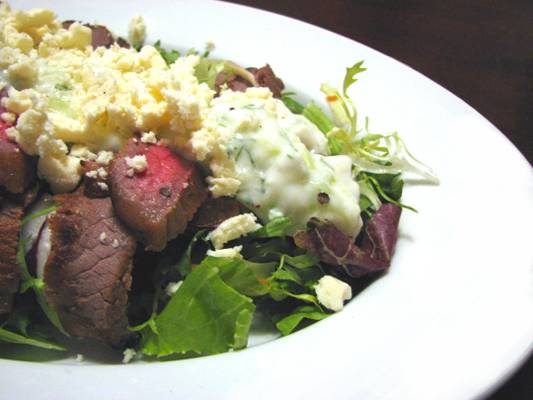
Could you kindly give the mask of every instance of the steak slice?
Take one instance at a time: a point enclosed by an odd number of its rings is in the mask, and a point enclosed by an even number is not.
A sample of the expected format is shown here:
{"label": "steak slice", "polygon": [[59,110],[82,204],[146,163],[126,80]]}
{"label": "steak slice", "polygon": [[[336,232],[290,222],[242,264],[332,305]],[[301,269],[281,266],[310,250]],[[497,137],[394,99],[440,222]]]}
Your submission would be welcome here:
{"label": "steak slice", "polygon": [[[16,143],[10,141],[5,131],[13,125],[0,119],[0,187],[4,187],[8,191],[15,194],[23,193],[28,186],[35,181],[36,175],[36,169],[35,160],[24,153]],[[0,107],[0,115],[6,111],[1,105]],[[0,101],[3,96],[0,93]]]}
{"label": "steak slice", "polygon": [[93,161],[82,161],[83,175],[83,189],[84,195],[91,198],[98,197],[105,197],[109,196],[108,177],[108,171],[106,166]]}
{"label": "steak slice", "polygon": [[[138,239],[145,244],[146,250],[159,251],[164,249],[168,241],[173,239],[185,231],[187,224],[193,217],[196,211],[206,198],[207,191],[195,164],[178,156],[165,146],[159,144],[155,145],[144,143],[132,138],[115,157],[111,163],[109,171],[109,178],[111,197],[118,216],[134,233]],[[127,162],[136,156],[146,157],[146,168],[143,172],[135,172]]]}
{"label": "steak slice", "polygon": [[223,84],[226,84],[228,88],[233,91],[239,91],[244,92],[248,88],[253,86],[252,84],[242,77],[234,74],[229,74],[225,72],[221,72],[216,76],[215,83],[215,88],[217,95],[220,94],[220,91]]}
{"label": "steak slice", "polygon": [[127,329],[128,322],[127,316],[128,293],[131,286],[131,277],[132,261],[136,246],[135,240],[115,216],[110,198],[90,199],[78,193],[54,196],[54,200],[58,207],[55,213],[48,215],[47,224],[50,233],[51,249],[42,273],[45,283],[45,294],[48,302],[56,311],[65,330],[74,337],[95,339],[113,346],[120,346],[131,336]]}
{"label": "steak slice", "polygon": [[191,225],[200,229],[210,229],[214,228],[227,219],[250,211],[233,197],[219,197],[217,198],[209,198],[200,206],[191,222]]}
{"label": "steak slice", "polygon": [[273,71],[269,64],[267,64],[259,69],[255,68],[247,68],[254,76],[256,80],[258,85],[262,87],[268,87],[276,98],[281,98],[281,93],[284,88],[283,81],[276,76]]}
{"label": "steak slice", "polygon": [[[269,64],[267,64],[259,69],[252,67],[246,69],[253,74],[258,86],[269,88],[275,98],[281,98],[281,93],[284,88],[283,81],[276,76]],[[229,89],[235,91],[246,91],[246,89],[253,86],[252,83],[242,77],[235,74],[229,74],[226,72],[220,72],[217,76],[215,82],[215,87],[217,94],[220,92],[221,85],[226,84]]]}
{"label": "steak slice", "polygon": [[22,206],[12,203],[1,198],[0,207],[0,315],[11,312],[13,296],[18,290],[21,275],[20,268],[17,263],[17,253],[21,221],[23,214],[23,210]]}

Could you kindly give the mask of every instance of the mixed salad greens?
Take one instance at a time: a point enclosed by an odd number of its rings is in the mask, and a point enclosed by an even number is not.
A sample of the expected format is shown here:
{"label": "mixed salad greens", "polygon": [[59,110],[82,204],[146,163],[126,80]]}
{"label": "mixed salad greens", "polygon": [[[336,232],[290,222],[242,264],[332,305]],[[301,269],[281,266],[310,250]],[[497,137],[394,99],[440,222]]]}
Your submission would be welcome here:
{"label": "mixed salad greens", "polygon": [[[323,261],[320,250],[309,245],[312,234],[291,236],[291,219],[279,216],[255,232],[230,242],[229,246],[242,246],[241,257],[217,257],[209,255],[212,246],[207,238],[208,230],[189,232],[170,243],[162,253],[147,253],[141,256],[142,261],[153,265],[148,274],[145,268],[134,277],[130,308],[130,330],[137,333],[140,340],[131,344],[137,353],[148,357],[177,358],[219,353],[246,348],[253,319],[259,314],[268,319],[281,335],[287,335],[313,322],[326,318],[333,313],[319,302],[315,289],[317,283],[325,274],[337,276],[357,290],[368,283],[369,279],[356,280],[357,273],[348,274],[341,268],[333,268]],[[348,92],[366,69],[360,61],[347,69],[340,90],[323,83],[321,88],[329,108],[329,113],[313,102],[302,104],[294,92],[284,92],[281,99],[293,113],[303,115],[320,129],[326,137],[331,155],[348,155],[352,162],[352,175],[361,188],[360,205],[365,227],[385,203],[416,211],[412,207],[402,203],[403,173],[413,173],[432,182],[438,182],[431,170],[412,156],[397,133],[379,134],[370,131],[367,117],[361,127],[356,108]],[[43,281],[32,276],[26,264],[25,239],[21,234],[17,261],[24,273],[16,308],[0,328],[0,341],[31,346],[52,351],[67,352],[68,341],[57,315],[46,303],[43,293]],[[216,77],[222,72],[237,75],[253,83],[253,75],[243,68],[229,61],[210,59],[208,49],[202,55],[195,72],[197,78],[214,89]],[[164,49],[159,41],[155,46],[169,66],[180,57],[179,51]],[[26,217],[23,224],[54,211],[53,206]],[[358,241],[345,243],[345,253],[356,254]],[[320,234],[329,228],[316,222],[314,233]],[[330,250],[325,240],[323,251]],[[193,49],[189,53],[200,54]]]}

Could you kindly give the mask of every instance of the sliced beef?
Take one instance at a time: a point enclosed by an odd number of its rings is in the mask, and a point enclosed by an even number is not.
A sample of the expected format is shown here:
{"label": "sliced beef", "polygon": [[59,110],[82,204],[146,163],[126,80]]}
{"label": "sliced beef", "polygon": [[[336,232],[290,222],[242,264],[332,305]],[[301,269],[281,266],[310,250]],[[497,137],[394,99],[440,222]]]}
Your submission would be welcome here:
{"label": "sliced beef", "polygon": [[254,76],[256,80],[258,85],[262,87],[268,87],[276,98],[281,98],[281,93],[284,88],[284,85],[281,79],[276,76],[273,71],[269,64],[267,64],[259,69],[255,68],[247,68]]}
{"label": "sliced beef", "polygon": [[[106,27],[101,25],[83,24],[84,26],[89,27],[92,31],[92,45],[93,49],[95,49],[102,46],[108,48],[115,43],[116,43],[121,47],[129,48],[130,46],[128,42],[121,38],[116,39],[110,31]],[[64,29],[68,29],[75,21],[73,20],[63,21],[62,25]]]}
{"label": "sliced beef", "polygon": [[134,238],[116,217],[110,198],[90,199],[77,193],[54,196],[54,200],[58,207],[57,211],[48,217],[47,224],[51,249],[42,273],[45,283],[45,294],[48,302],[56,311],[65,330],[74,337],[95,339],[113,346],[119,346],[130,337],[127,327],[127,311],[128,295],[131,285],[131,277],[132,261],[136,246]]}
{"label": "sliced beef", "polygon": [[0,188],[0,195],[10,201],[21,206],[25,209],[34,203],[38,197],[40,192],[41,188],[39,181],[35,181],[32,185],[27,188],[23,193],[15,194],[9,192],[3,188]]}
{"label": "sliced beef", "polygon": [[227,219],[246,212],[249,210],[234,198],[230,197],[220,197],[218,198],[209,198],[200,206],[191,222],[191,225],[200,229],[210,229],[214,228]]}
{"label": "sliced beef", "polygon": [[[283,91],[284,87],[283,81],[276,76],[269,64],[267,64],[260,68],[247,68],[247,70],[253,74],[258,86],[263,87],[268,87],[276,98],[281,98],[281,92]],[[217,75],[215,83],[215,88],[218,94],[222,85],[226,84],[230,90],[237,91],[244,91],[248,88],[253,86],[252,83],[242,77],[235,74],[229,74],[226,72],[222,72]]]}
{"label": "sliced beef", "polygon": [[94,161],[82,161],[82,167],[84,172],[83,187],[83,192],[85,196],[92,198],[100,198],[109,196],[108,171],[106,166],[99,164]]}
{"label": "sliced beef", "polygon": [[20,268],[16,262],[20,228],[21,226],[21,219],[23,215],[23,210],[22,206],[12,203],[3,198],[0,201],[0,315],[11,312],[13,296],[18,290],[20,279]]}
{"label": "sliced beef", "polygon": [[[188,223],[193,217],[196,211],[206,198],[207,191],[195,164],[178,156],[165,146],[158,144],[147,144],[132,138],[115,157],[110,166],[110,175],[109,179],[111,195],[117,214],[126,225],[131,229],[139,240],[145,244],[147,250],[160,251],[164,249],[168,241],[175,238],[186,229]],[[126,160],[138,155],[146,157],[147,166],[143,172],[134,172]]]}
{"label": "sliced beef", "polygon": [[[6,134],[6,129],[13,125],[7,123],[0,118],[0,187],[4,187],[9,192],[17,194],[23,193],[35,180],[36,176],[36,165],[35,160],[24,153],[17,144],[11,141]],[[0,115],[6,111],[1,105],[0,107]],[[0,93],[0,101],[2,96]]]}
{"label": "sliced beef", "polygon": [[222,72],[217,75],[215,82],[215,88],[218,95],[222,85],[226,84],[228,88],[233,91],[239,91],[244,92],[248,88],[253,86],[252,84],[240,76],[235,75],[233,74],[229,74],[225,72]]}

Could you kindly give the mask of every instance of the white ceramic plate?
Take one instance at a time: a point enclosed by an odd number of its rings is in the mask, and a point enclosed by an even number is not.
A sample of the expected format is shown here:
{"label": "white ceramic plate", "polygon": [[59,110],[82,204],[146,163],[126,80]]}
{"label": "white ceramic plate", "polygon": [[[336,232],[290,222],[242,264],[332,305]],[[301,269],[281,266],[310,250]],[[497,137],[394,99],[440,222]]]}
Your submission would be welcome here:
{"label": "white ceramic plate", "polygon": [[160,38],[168,45],[202,48],[209,39],[218,45],[214,56],[232,59],[244,65],[260,66],[268,61],[288,85],[303,94],[319,100],[319,84],[325,80],[337,85],[343,77],[345,67],[362,58],[369,69],[355,86],[353,94],[362,113],[371,116],[371,128],[399,131],[413,152],[439,172],[441,186],[410,185],[405,192],[405,201],[418,207],[420,214],[405,212],[401,222],[401,234],[391,271],[351,302],[344,311],[291,336],[239,352],[175,362],[121,365],[93,365],[71,361],[44,364],[0,360],[0,398],[81,399],[255,398],[404,399],[466,399],[484,396],[513,371],[533,346],[533,256],[531,248],[533,236],[533,179],[529,164],[499,131],[468,105],[427,78],[384,55],[348,39],[295,20],[234,5],[201,1],[11,1],[15,8],[45,6],[55,9],[61,18],[103,22],[119,34],[125,34],[130,16],[141,13],[147,22],[150,42]]}

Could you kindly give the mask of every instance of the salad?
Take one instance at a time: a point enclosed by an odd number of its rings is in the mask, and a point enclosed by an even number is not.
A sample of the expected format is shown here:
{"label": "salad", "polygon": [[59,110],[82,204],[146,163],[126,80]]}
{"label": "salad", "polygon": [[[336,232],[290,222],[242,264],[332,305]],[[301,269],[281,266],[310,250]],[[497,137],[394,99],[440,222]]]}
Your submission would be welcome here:
{"label": "salad", "polygon": [[0,4],[0,340],[2,347],[25,346],[66,355],[80,353],[91,358],[93,349],[102,347],[122,355],[125,362],[135,358],[175,359],[238,350],[247,346],[253,322],[265,321],[282,336],[341,311],[347,301],[391,265],[402,209],[417,211],[401,202],[404,174],[412,174],[436,183],[434,172],[413,157],[397,133],[379,134],[370,131],[368,118],[362,123],[348,92],[366,70],[362,60],[347,68],[339,89],[324,83],[321,87],[328,110],[289,91],[270,65],[249,69],[230,61],[211,57],[212,43],[202,52],[193,49],[181,53],[161,45],[161,41],[145,45],[146,27],[140,15],[130,21],[128,39],[117,37],[104,26],[74,21],[59,21],[50,9],[19,11]]}

